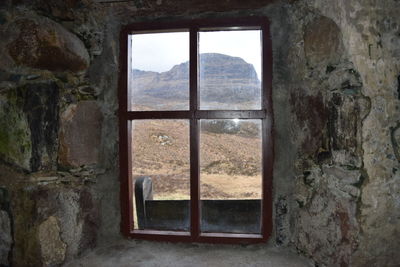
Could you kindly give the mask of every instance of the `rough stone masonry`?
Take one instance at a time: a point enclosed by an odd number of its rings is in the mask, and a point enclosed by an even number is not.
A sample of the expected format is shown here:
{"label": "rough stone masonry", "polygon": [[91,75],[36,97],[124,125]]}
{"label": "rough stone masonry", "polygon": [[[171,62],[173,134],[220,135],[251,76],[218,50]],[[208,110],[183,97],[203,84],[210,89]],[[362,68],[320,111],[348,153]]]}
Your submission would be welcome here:
{"label": "rough stone masonry", "polygon": [[88,250],[114,240],[122,239],[119,226],[118,129],[118,85],[119,31],[122,25],[140,21],[247,16],[266,16],[270,19],[273,50],[273,89],[275,162],[274,167],[274,234],[268,243],[295,249],[312,260],[319,266],[398,266],[400,259],[400,139],[400,0],[264,0],[182,1],[174,0],[152,1],[148,0],[116,1],[88,0],[3,0],[0,6],[0,266],[54,266],[68,262]]}

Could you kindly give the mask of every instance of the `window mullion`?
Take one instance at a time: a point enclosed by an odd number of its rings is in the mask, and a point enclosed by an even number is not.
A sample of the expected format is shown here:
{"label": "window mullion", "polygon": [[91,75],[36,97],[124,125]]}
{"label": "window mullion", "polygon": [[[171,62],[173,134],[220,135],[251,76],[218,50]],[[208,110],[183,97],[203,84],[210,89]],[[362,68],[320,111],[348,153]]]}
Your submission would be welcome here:
{"label": "window mullion", "polygon": [[198,119],[194,115],[198,108],[198,88],[197,82],[198,70],[197,66],[198,52],[198,29],[193,26],[190,30],[190,70],[190,111],[191,115],[190,128],[190,159],[191,165],[190,170],[190,178],[191,208],[190,212],[191,216],[191,234],[193,239],[197,239],[199,235],[200,229],[199,186],[199,138]]}
{"label": "window mullion", "polygon": [[191,28],[190,31],[190,39],[189,37],[190,43],[190,56],[189,60],[190,64],[190,78],[189,76],[190,82],[190,111],[194,113],[198,108],[198,83],[197,85],[198,79],[198,61],[197,63],[198,57],[198,29],[196,28]]}
{"label": "window mullion", "polygon": [[127,117],[125,118],[129,120],[152,119],[189,119],[192,117],[190,111],[129,111],[123,115]]}

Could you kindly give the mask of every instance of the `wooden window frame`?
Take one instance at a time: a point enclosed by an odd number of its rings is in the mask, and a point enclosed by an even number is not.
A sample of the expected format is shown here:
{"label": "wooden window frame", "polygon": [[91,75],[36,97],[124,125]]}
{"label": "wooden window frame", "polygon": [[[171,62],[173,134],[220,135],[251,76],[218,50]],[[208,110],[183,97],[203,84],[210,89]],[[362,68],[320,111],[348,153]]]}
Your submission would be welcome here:
{"label": "wooden window frame", "polygon": [[[238,243],[257,243],[267,241],[272,231],[272,188],[273,166],[273,121],[272,98],[272,47],[268,19],[264,17],[248,17],[244,18],[209,19],[171,22],[144,22],[123,26],[120,33],[119,97],[119,154],[120,174],[121,232],[129,238],[176,242]],[[262,119],[262,171],[261,234],[200,233],[199,157],[199,119],[233,119]],[[190,121],[190,232],[142,230],[134,229],[133,216],[133,202],[132,165],[131,121],[142,119],[185,119]],[[199,110],[198,77],[198,33],[204,29],[227,30],[256,29],[261,31],[262,58],[261,101],[261,110]],[[129,111],[128,102],[129,97],[128,86],[128,63],[129,57],[128,36],[133,33],[148,32],[165,32],[177,30],[189,30],[190,45],[189,68],[190,93],[189,110],[179,111]]]}

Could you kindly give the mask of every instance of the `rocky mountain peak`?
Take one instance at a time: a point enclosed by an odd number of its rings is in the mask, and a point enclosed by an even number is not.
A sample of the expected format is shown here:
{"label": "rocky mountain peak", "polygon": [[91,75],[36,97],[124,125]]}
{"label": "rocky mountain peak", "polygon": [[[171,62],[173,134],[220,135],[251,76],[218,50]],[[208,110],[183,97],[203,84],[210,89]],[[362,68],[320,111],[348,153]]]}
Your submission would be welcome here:
{"label": "rocky mountain peak", "polygon": [[[201,101],[219,103],[237,103],[253,101],[259,101],[260,93],[260,83],[253,65],[246,62],[242,58],[216,53],[204,53],[199,55],[199,84]],[[156,72],[133,69],[131,73],[131,85],[133,88],[135,97],[133,101],[137,102],[141,105],[151,106],[167,99],[181,101],[188,101],[189,97],[189,62],[184,62],[174,66],[168,71],[160,73]]]}

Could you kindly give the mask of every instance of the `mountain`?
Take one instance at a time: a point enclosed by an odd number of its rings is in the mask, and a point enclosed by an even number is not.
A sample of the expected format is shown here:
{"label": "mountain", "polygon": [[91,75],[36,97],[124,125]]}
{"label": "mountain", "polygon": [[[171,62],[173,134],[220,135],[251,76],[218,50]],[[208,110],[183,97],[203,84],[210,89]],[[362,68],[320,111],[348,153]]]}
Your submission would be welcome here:
{"label": "mountain", "polygon": [[[242,109],[249,107],[260,102],[260,82],[257,77],[257,74],[252,64],[248,64],[241,58],[215,53],[204,53],[199,56],[200,65],[199,74],[200,101],[203,108],[222,109],[220,108],[232,109],[232,104]],[[162,73],[133,69],[131,73],[131,85],[134,91],[132,100],[135,106],[139,106],[143,108],[161,104],[164,110],[170,108],[177,109],[187,107],[189,96],[189,62],[184,62],[171,68],[171,70]]]}

